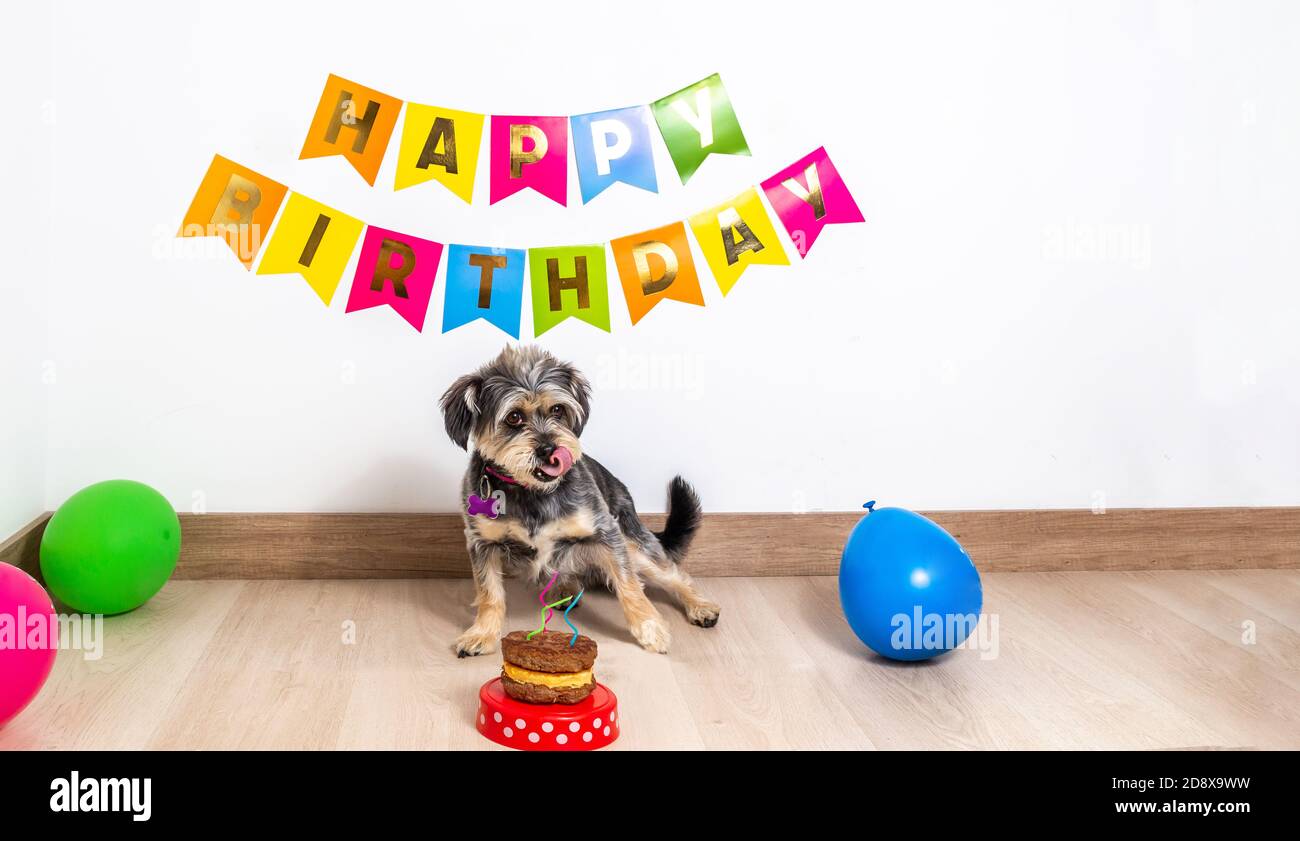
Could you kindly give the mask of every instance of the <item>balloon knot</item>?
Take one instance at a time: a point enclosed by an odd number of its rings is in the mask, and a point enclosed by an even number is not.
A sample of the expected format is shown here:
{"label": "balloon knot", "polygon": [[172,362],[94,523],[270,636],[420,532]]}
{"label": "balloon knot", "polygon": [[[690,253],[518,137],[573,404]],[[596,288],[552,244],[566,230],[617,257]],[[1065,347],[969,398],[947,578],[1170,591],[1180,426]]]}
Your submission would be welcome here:
{"label": "balloon knot", "polygon": [[870,500],[863,505],[863,508],[867,509],[869,513],[873,513],[876,502],[875,500]]}

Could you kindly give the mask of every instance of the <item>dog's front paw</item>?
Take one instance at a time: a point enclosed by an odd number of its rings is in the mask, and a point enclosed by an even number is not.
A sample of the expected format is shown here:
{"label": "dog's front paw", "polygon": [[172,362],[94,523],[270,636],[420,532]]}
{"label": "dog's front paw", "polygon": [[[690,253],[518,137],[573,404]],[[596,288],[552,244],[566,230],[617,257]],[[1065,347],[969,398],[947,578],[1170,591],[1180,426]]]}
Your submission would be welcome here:
{"label": "dog's front paw", "polygon": [[720,614],[720,605],[707,600],[701,600],[688,606],[686,612],[688,620],[695,625],[706,628],[714,627],[718,622]]}
{"label": "dog's front paw", "polygon": [[484,633],[471,629],[461,635],[456,641],[455,648],[458,657],[476,656],[490,653],[496,650],[497,640],[496,635]]}
{"label": "dog's front paw", "polygon": [[643,648],[650,651],[663,654],[668,652],[671,640],[668,626],[659,618],[650,618],[645,620],[631,629],[634,637]]}

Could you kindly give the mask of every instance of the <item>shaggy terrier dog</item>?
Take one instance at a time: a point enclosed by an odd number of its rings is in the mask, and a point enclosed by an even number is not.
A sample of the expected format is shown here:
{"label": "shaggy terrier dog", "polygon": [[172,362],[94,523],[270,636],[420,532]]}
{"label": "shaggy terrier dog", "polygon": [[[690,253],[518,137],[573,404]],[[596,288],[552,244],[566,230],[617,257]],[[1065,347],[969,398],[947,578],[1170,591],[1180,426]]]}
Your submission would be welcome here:
{"label": "shaggy terrier dog", "polygon": [[624,484],[582,449],[579,438],[590,414],[590,384],[577,369],[537,347],[508,347],[492,361],[455,381],[440,399],[447,432],[452,441],[472,454],[462,485],[463,518],[476,587],[476,620],[455,642],[459,657],[486,654],[496,649],[505,614],[504,576],[518,573],[542,587],[553,574],[559,574],[551,598],[558,600],[589,585],[604,584],[617,596],[633,637],[647,650],[666,653],[670,643],[669,627],[643,592],[646,583],[660,587],[681,603],[689,622],[711,628],[718,621],[720,606],[699,593],[680,563],[701,521],[701,503],[691,486],[678,475],[669,483],[669,509],[663,531],[654,533],[644,525]]}

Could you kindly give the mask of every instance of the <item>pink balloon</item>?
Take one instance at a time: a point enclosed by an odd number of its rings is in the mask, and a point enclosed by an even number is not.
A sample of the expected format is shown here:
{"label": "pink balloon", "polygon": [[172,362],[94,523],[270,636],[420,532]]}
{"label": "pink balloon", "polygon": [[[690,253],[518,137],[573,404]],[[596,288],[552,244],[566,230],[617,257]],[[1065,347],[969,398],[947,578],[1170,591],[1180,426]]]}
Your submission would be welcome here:
{"label": "pink balloon", "polygon": [[45,683],[52,668],[57,650],[58,624],[51,599],[41,585],[23,571],[9,564],[0,563],[0,728],[10,721],[34,699]]}

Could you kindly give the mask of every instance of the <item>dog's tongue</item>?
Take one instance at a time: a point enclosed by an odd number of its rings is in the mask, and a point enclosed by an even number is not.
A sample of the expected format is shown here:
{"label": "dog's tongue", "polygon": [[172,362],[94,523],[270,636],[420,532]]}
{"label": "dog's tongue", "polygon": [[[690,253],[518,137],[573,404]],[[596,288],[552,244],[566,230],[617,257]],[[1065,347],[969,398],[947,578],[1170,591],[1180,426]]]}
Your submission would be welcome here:
{"label": "dog's tongue", "polygon": [[569,470],[573,464],[573,458],[571,453],[566,447],[557,447],[553,452],[548,462],[540,466],[541,470],[548,475],[553,477],[557,477],[561,476]]}

